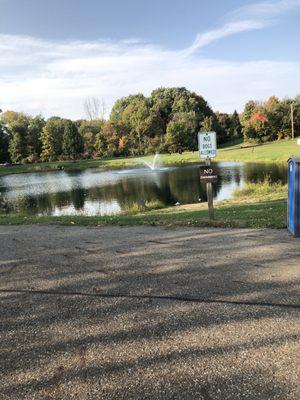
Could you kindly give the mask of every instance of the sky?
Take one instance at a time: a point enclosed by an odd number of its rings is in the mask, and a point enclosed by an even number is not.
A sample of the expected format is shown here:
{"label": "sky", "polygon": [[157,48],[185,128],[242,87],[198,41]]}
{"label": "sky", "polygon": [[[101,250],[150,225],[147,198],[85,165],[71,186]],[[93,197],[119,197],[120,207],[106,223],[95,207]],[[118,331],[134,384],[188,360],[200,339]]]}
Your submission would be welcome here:
{"label": "sky", "polygon": [[105,0],[0,0],[0,108],[26,112],[33,115],[41,113],[45,118],[54,115],[75,119],[85,117],[83,104],[86,98],[95,97],[105,103],[107,116],[116,98],[142,92],[147,96],[157,87],[183,86],[203,96],[215,111],[231,112],[235,109],[241,111],[247,99],[265,100],[272,95],[281,97],[300,95],[300,0],[270,0],[264,1],[242,0]]}

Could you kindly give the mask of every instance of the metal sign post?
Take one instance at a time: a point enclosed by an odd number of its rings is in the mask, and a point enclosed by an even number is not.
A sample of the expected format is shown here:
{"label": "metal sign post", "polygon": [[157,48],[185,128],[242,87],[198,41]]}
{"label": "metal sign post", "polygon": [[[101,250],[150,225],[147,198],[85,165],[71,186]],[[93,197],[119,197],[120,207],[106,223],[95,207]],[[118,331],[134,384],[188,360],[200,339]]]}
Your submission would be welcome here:
{"label": "metal sign post", "polygon": [[208,203],[209,219],[212,220],[214,219],[213,196],[212,183],[217,177],[215,171],[211,166],[211,158],[214,158],[216,155],[217,146],[216,145],[216,132],[201,132],[203,133],[198,133],[198,137],[199,153],[200,158],[205,159],[206,168],[201,170],[200,171],[200,180],[206,181],[206,186]]}

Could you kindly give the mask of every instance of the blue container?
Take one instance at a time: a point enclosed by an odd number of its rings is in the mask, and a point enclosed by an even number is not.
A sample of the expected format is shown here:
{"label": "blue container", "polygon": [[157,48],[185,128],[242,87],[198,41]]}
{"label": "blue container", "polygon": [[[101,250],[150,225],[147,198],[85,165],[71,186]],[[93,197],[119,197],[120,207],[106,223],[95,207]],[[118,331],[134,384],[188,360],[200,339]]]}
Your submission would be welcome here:
{"label": "blue container", "polygon": [[291,158],[288,162],[288,228],[291,233],[295,236],[300,236],[300,158]]}

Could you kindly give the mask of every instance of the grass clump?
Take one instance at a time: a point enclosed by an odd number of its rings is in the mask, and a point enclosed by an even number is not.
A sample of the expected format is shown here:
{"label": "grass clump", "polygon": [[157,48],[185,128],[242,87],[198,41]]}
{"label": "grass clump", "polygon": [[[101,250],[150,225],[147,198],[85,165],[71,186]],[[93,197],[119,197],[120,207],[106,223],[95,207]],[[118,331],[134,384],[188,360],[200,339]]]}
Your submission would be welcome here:
{"label": "grass clump", "polygon": [[251,200],[255,199],[263,201],[268,200],[287,199],[287,189],[288,191],[287,185],[283,185],[280,183],[271,183],[267,178],[265,181],[257,183],[251,183],[245,184],[242,188],[235,190],[232,197],[236,200]]}
{"label": "grass clump", "polygon": [[148,201],[141,203],[134,203],[127,207],[126,210],[121,214],[126,215],[130,214],[135,214],[148,211],[157,210],[164,208],[165,206],[162,201],[156,200],[152,200],[154,201]]}

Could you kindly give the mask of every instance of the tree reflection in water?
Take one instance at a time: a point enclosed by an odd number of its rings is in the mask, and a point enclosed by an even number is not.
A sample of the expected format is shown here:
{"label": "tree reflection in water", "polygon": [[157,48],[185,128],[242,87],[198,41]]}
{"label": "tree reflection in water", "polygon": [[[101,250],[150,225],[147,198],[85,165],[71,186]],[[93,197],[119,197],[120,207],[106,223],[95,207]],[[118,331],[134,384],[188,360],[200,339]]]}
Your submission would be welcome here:
{"label": "tree reflection in water", "polygon": [[[157,171],[149,171],[145,169],[136,169],[117,171],[109,171],[89,170],[78,172],[60,172],[11,175],[0,177],[0,207],[2,211],[9,212],[15,211],[25,214],[64,215],[110,215],[134,209],[144,209],[149,203],[170,206],[176,203],[185,204],[195,203],[199,201],[206,201],[206,191],[205,184],[200,184],[199,173],[199,165],[190,165],[182,167],[167,168]],[[257,164],[227,163],[223,162],[215,165],[219,172],[219,179],[213,186],[214,198],[220,200],[230,198],[235,189],[249,182],[259,182],[267,179],[273,182],[281,182],[285,184],[287,180],[287,170],[285,164]]]}

